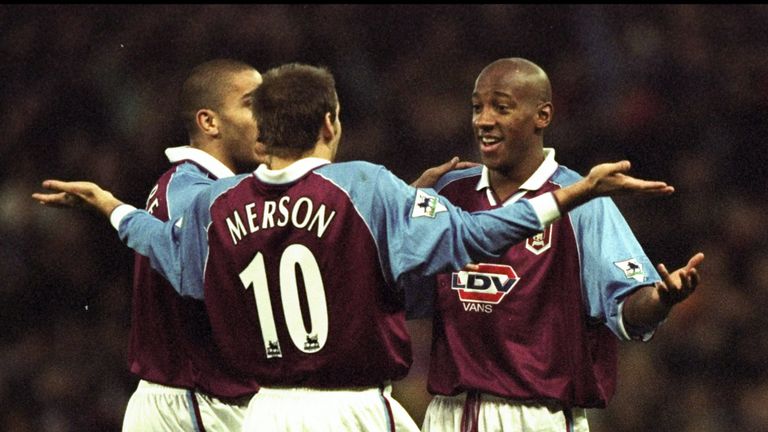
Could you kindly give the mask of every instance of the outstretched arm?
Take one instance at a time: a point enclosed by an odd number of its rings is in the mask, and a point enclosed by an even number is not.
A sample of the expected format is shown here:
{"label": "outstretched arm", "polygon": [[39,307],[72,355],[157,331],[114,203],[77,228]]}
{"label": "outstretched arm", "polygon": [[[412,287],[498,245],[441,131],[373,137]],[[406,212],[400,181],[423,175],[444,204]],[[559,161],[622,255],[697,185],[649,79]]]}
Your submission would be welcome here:
{"label": "outstretched arm", "polygon": [[631,166],[630,162],[625,160],[620,162],[599,164],[592,168],[587,176],[570,186],[556,190],[553,194],[561,212],[565,213],[594,198],[604,196],[614,196],[632,193],[664,196],[674,192],[674,188],[661,181],[651,181],[639,179],[626,174]]}
{"label": "outstretched arm", "polygon": [[418,188],[432,188],[442,176],[448,172],[455,169],[464,169],[479,165],[478,163],[466,161],[460,161],[459,157],[454,157],[446,163],[425,170],[418,179],[411,183],[411,186]]}
{"label": "outstretched arm", "polygon": [[[586,177],[571,185],[552,192],[561,212],[565,213],[594,198],[604,196],[613,196],[634,193],[648,195],[670,195],[675,189],[664,182],[643,180],[627,175],[631,165],[629,161],[601,164],[592,168]],[[114,209],[124,203],[105,190],[92,182],[67,182],[56,180],[47,180],[42,183],[44,188],[54,191],[54,193],[35,193],[31,196],[42,204],[58,207],[74,207],[89,206],[108,217]],[[460,162],[457,156],[444,164],[428,169],[413,183],[413,187],[425,187],[436,182],[439,177],[450,170],[474,166],[473,162]]]}
{"label": "outstretched arm", "polygon": [[[183,233],[175,228],[181,228],[181,219],[171,220],[165,223],[145,211],[137,209],[118,200],[109,192],[90,182],[66,182],[55,180],[46,180],[42,185],[54,193],[35,193],[32,197],[42,204],[55,207],[91,208],[111,219],[112,224],[118,231],[122,240],[128,247],[149,258],[152,266],[182,295],[190,295],[196,298],[202,298],[202,288],[198,282],[199,268],[196,254],[201,250],[198,244],[192,241],[181,244],[180,237]],[[188,259],[186,277],[181,271],[181,261],[180,257],[183,252]],[[188,218],[188,225],[194,226],[194,218]],[[193,227],[184,232],[190,232],[193,237],[196,231]],[[122,224],[124,231],[118,230]]]}
{"label": "outstretched arm", "polygon": [[700,280],[697,268],[704,260],[704,253],[697,253],[689,259],[688,263],[670,274],[663,263],[656,267],[663,281],[643,287],[628,296],[624,303],[623,312],[624,321],[630,325],[644,327],[654,327],[667,317],[673,306],[683,301],[691,295],[699,284]]}
{"label": "outstretched arm", "polygon": [[57,207],[79,207],[88,206],[109,217],[113,210],[120,205],[124,203],[116,198],[108,191],[102,189],[94,183],[78,181],[72,182],[67,182],[55,180],[47,180],[42,183],[44,188],[55,191],[54,193],[35,193],[31,196],[42,204]]}

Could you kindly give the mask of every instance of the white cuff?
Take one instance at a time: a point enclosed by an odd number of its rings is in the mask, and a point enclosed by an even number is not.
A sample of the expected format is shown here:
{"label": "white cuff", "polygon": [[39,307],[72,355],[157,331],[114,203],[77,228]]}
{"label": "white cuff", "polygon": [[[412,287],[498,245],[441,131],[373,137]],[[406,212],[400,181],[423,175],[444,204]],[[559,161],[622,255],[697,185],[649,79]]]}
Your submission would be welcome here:
{"label": "white cuff", "polygon": [[543,228],[545,228],[561,217],[561,214],[553,193],[549,192],[530,199],[528,199],[535,212]]}
{"label": "white cuff", "polygon": [[133,206],[128,204],[121,204],[114,209],[110,215],[110,221],[112,225],[115,229],[119,231],[120,223],[125,216],[129,213],[137,209]]}
{"label": "white cuff", "polygon": [[618,305],[618,317],[617,321],[618,329],[621,338],[626,341],[635,340],[639,340],[643,342],[647,342],[652,338],[655,333],[655,328],[635,337],[629,334],[626,328],[623,318],[623,307],[625,302],[623,299]]}

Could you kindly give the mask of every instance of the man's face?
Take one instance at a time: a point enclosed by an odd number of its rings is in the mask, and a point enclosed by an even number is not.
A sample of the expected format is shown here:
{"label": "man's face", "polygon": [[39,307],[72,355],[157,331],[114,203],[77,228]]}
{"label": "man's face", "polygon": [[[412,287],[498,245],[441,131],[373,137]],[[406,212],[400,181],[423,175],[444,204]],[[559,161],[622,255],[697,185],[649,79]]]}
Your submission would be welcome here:
{"label": "man's face", "polygon": [[261,75],[254,69],[237,73],[232,78],[223,95],[221,108],[217,111],[220,119],[220,131],[224,146],[230,157],[236,166],[238,172],[245,172],[253,170],[261,163],[265,162],[266,156],[263,145],[257,142],[258,136],[257,123],[253,115],[252,108],[253,94],[262,81]]}
{"label": "man's face", "polygon": [[337,104],[335,117],[334,124],[334,128],[335,136],[334,140],[331,144],[332,152],[332,160],[334,160],[337,153],[340,142],[342,130],[340,118],[340,104]]}
{"label": "man's face", "polygon": [[530,146],[536,145],[536,131],[537,99],[533,96],[530,86],[521,80],[515,72],[504,68],[492,68],[481,73],[476,82],[472,97],[472,105],[473,109],[472,122],[475,139],[479,147],[482,163],[493,170],[507,171],[519,163],[529,152]]}

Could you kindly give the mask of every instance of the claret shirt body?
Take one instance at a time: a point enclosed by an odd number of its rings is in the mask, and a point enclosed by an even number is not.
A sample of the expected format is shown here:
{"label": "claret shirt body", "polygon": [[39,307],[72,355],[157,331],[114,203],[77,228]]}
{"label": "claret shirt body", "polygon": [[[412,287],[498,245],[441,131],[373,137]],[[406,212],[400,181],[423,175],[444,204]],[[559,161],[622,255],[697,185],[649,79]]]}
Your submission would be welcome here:
{"label": "claret shirt body", "polygon": [[404,377],[411,361],[410,342],[404,326],[404,297],[395,284],[405,274],[431,275],[461,267],[472,260],[496,258],[514,242],[530,237],[559,215],[551,195],[491,212],[468,213],[459,210],[429,189],[413,189],[380,166],[362,162],[333,163],[309,157],[277,172],[261,167],[253,173],[219,181],[197,196],[183,216],[164,224],[142,211],[118,208],[113,214],[113,224],[119,227],[120,236],[128,245],[149,258],[151,262],[181,294],[205,301],[214,339],[227,366],[265,386],[294,386],[320,388],[371,386]]}
{"label": "claret shirt body", "polygon": [[[621,301],[637,288],[659,281],[659,276],[611,199],[599,198],[578,207],[541,232],[507,249],[497,258],[479,261],[480,268],[474,272],[454,271],[437,276],[433,310],[418,308],[426,304],[415,304],[410,311],[412,317],[434,316],[433,340],[428,386],[432,394],[451,395],[474,391],[528,403],[555,403],[562,407],[603,407],[613,394],[616,386],[617,340],[634,337],[621,320]],[[518,192],[501,203],[489,187],[487,168],[479,167],[447,173],[434,188],[454,204],[468,211],[488,210],[512,205],[521,199],[532,198],[571,184],[582,177],[554,161],[554,150],[548,149],[545,161]],[[653,329],[641,329],[637,338],[649,338]]]}
{"label": "claret shirt body", "polygon": [[[218,352],[212,342],[212,335],[203,302],[197,299],[180,296],[163,276],[151,267],[149,259],[137,253],[135,257],[134,270],[131,325],[128,354],[129,370],[141,378],[158,384],[187,389],[200,389],[209,394],[226,398],[238,397],[256,392],[258,386],[222,367]],[[173,166],[160,176],[148,197],[146,203],[146,211],[159,220],[164,221],[181,216],[196,195],[210,187],[216,179],[234,176],[233,172],[212,156],[198,149],[187,146],[167,148],[166,155]]]}

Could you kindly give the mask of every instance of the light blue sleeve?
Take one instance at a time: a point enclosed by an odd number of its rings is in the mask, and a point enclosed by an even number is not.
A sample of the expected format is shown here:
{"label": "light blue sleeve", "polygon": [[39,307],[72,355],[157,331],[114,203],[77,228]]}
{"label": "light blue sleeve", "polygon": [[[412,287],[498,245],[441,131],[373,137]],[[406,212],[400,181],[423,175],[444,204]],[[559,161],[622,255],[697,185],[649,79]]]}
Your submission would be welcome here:
{"label": "light blue sleeve", "polygon": [[211,220],[209,209],[216,197],[234,182],[236,178],[228,178],[214,182],[212,186],[198,193],[180,216],[175,217],[164,223],[143,210],[136,210],[128,214],[121,220],[118,232],[121,239],[128,247],[149,258],[152,267],[168,280],[178,293],[200,299],[204,297],[203,272],[208,253],[207,230]]}
{"label": "light blue sleeve", "polygon": [[377,245],[384,274],[396,282],[405,274],[412,272],[422,275],[434,275],[440,272],[459,269],[468,263],[482,261],[497,257],[515,243],[524,240],[543,229],[538,216],[527,199],[498,210],[469,213],[454,206],[432,189],[414,189],[381,166],[360,162],[332,164],[315,171],[335,183],[347,192],[356,209],[366,222]]}
{"label": "light blue sleeve", "polygon": [[167,188],[166,198],[169,220],[182,215],[184,210],[191,204],[194,197],[211,186],[216,181],[198,171],[191,171],[183,166],[172,176]]}
{"label": "light blue sleeve", "polygon": [[[403,276],[398,283],[400,289],[404,291],[406,316],[407,320],[430,318],[434,316],[434,297],[437,285],[436,276],[424,276],[410,273]],[[446,186],[452,182],[466,177],[475,176],[481,173],[483,168],[482,166],[476,166],[470,168],[450,171],[441,176],[433,188],[439,193]]]}
{"label": "light blue sleeve", "polygon": [[121,239],[125,244],[136,252],[149,258],[151,266],[156,270],[180,293],[181,281],[179,231],[178,226],[179,218],[171,219],[167,222],[163,222],[144,210],[137,209],[124,216],[120,222],[118,233]]}
{"label": "light blue sleeve", "polygon": [[[629,337],[621,318],[620,304],[626,296],[643,286],[655,283],[660,277],[638,242],[624,218],[612,200],[608,198],[599,198],[591,201],[572,211],[569,216],[573,225],[581,262],[583,296],[586,300],[588,315],[603,322],[622,340]],[[642,333],[653,329],[642,329]]]}

